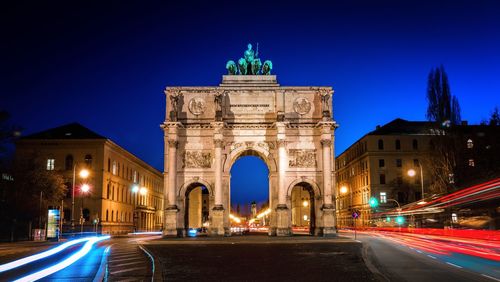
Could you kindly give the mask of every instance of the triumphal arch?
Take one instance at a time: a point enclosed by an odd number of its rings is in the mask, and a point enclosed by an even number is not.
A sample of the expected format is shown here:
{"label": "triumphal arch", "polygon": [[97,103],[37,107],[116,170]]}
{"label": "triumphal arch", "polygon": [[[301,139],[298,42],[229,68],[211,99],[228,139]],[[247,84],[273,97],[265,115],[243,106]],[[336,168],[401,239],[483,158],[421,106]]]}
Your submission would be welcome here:
{"label": "triumphal arch", "polygon": [[311,194],[311,234],[328,236],[337,234],[334,210],[335,177],[333,172],[334,164],[334,133],[336,125],[332,118],[332,88],[312,86],[304,87],[280,86],[276,76],[272,74],[272,61],[265,61],[263,65],[250,44],[237,65],[233,60],[227,63],[228,74],[222,76],[222,82],[217,86],[189,87],[169,87],[165,88],[166,100],[166,119],[163,124],[165,148],[164,194],[165,198],[164,236],[185,236],[188,228],[188,194],[193,188],[203,186],[207,195],[208,230],[210,235],[230,236],[230,169],[237,159],[247,155],[257,156],[265,162],[269,170],[269,206],[271,210],[269,235],[286,236],[292,234],[291,214],[291,190],[298,186],[307,188]]}

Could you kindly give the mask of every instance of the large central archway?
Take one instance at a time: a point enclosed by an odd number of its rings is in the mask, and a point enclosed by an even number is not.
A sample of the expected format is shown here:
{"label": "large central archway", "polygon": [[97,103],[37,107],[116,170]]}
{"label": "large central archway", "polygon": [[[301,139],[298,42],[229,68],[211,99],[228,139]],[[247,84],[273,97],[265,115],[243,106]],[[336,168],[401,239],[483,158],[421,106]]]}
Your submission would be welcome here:
{"label": "large central archway", "polygon": [[[265,163],[269,171],[269,235],[288,236],[294,233],[294,225],[306,228],[311,235],[336,235],[334,212],[334,190],[333,156],[334,152],[333,141],[336,124],[332,119],[332,110],[331,96],[333,92],[330,87],[283,87],[278,84],[274,75],[257,75],[253,76],[225,75],[219,87],[168,87],[165,91],[167,102],[166,120],[163,124],[165,145],[165,209],[164,236],[185,236],[188,229],[194,227],[193,219],[189,220],[189,210],[191,205],[191,213],[196,213],[190,195],[200,195],[196,187],[207,187],[205,197],[209,198],[208,234],[220,236],[230,236],[231,190],[231,168],[240,157],[256,156]],[[307,197],[309,209],[298,209],[295,194],[299,189],[304,196],[298,196],[303,203]],[[308,224],[292,219],[299,213],[302,219],[306,216]]]}
{"label": "large central archway", "polygon": [[242,153],[235,161],[232,165],[230,171],[230,211],[231,233],[240,235],[250,233],[268,233],[270,223],[268,215],[263,213],[269,208],[269,196],[271,189],[269,182],[269,169],[263,159],[255,151],[247,150]]}

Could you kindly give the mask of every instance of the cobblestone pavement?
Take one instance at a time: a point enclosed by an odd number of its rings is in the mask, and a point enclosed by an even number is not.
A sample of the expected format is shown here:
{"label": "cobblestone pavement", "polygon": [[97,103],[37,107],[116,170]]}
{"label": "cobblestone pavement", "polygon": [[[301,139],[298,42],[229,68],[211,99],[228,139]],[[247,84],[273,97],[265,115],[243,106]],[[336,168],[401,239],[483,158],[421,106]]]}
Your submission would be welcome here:
{"label": "cobblestone pavement", "polygon": [[358,242],[352,240],[338,238],[332,239],[313,237],[294,237],[237,236],[226,238],[205,238],[163,239],[146,242],[145,247],[153,253],[161,272],[163,280],[170,281],[295,281],[377,281],[376,277],[366,267],[361,255],[362,245]]}
{"label": "cobblestone pavement", "polygon": [[153,273],[153,266],[151,258],[148,255],[140,246],[137,239],[122,238],[117,239],[113,239],[113,243],[110,248],[109,254],[107,258],[107,270],[106,281],[151,281]]}

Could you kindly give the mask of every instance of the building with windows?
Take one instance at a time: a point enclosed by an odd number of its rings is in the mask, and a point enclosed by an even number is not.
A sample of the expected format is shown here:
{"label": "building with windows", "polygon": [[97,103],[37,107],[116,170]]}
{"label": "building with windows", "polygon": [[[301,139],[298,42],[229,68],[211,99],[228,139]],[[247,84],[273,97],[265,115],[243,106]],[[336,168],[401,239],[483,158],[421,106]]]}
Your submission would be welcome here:
{"label": "building with windows", "polygon": [[109,139],[94,132],[77,123],[72,123],[20,138],[16,144],[16,158],[39,158],[43,160],[47,170],[54,170],[59,172],[64,176],[68,190],[66,197],[62,203],[63,232],[76,231],[99,231],[110,234],[124,234],[135,230],[140,231],[146,231],[161,230],[163,221],[163,174]]}
{"label": "building with windows", "polygon": [[[338,227],[353,226],[352,212],[359,211],[359,217],[356,221],[357,226],[369,226],[371,209],[368,203],[373,196],[379,203],[378,211],[392,208],[422,199],[421,168],[425,187],[431,178],[425,176],[429,174],[425,164],[421,166],[428,154],[430,139],[437,134],[433,129],[433,124],[429,122],[416,122],[396,119],[383,126],[379,126],[373,131],[362,137],[336,158],[337,206]],[[416,171],[413,176],[409,176],[408,170]]]}

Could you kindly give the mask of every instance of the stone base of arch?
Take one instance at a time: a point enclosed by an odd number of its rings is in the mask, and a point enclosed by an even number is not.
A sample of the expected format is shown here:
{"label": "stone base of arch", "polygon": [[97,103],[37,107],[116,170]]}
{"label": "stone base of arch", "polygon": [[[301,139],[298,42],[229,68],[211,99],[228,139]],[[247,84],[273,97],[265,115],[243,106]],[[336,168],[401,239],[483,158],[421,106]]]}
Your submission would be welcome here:
{"label": "stone base of arch", "polygon": [[327,237],[335,237],[338,235],[337,230],[335,226],[335,209],[332,207],[324,207],[322,208],[323,216],[323,222],[324,226],[320,232],[322,236]]}
{"label": "stone base of arch", "polygon": [[276,236],[291,236],[292,234],[290,216],[290,210],[286,207],[288,206],[278,206],[276,210],[277,227],[276,228]]}
{"label": "stone base of arch", "polygon": [[164,217],[164,221],[165,223],[163,231],[163,237],[178,237],[182,236],[182,230],[177,229],[177,217],[179,210],[176,208],[170,208],[165,210]]}
{"label": "stone base of arch", "polygon": [[213,236],[227,236],[228,231],[230,236],[230,230],[226,230],[228,229],[224,227],[224,214],[225,210],[220,207],[216,207],[212,209],[210,229],[210,235]]}

